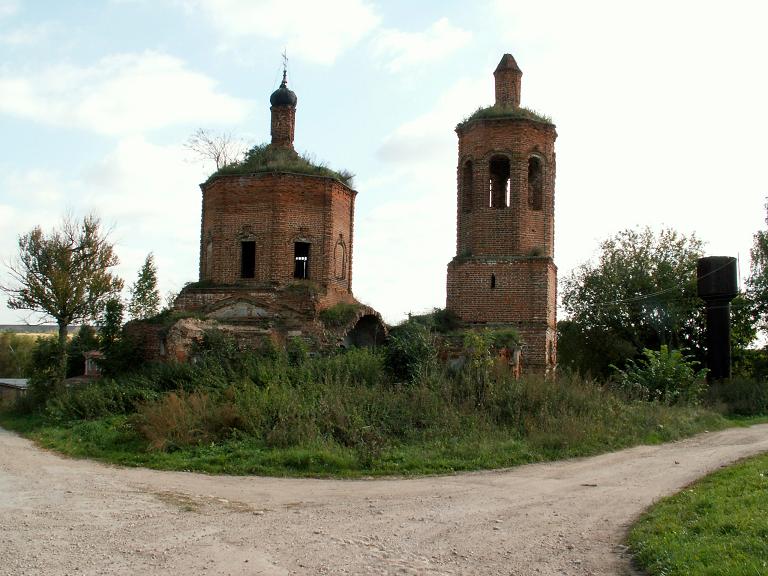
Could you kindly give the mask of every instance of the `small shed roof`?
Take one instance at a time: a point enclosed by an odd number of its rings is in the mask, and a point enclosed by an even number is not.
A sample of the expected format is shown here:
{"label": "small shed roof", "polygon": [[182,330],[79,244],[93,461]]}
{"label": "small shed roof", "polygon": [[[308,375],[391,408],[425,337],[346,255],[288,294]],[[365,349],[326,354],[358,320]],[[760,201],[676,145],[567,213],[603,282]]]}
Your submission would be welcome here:
{"label": "small shed roof", "polygon": [[13,378],[0,378],[0,386],[5,387],[21,389],[26,389],[28,386],[28,379],[24,378],[23,379]]}

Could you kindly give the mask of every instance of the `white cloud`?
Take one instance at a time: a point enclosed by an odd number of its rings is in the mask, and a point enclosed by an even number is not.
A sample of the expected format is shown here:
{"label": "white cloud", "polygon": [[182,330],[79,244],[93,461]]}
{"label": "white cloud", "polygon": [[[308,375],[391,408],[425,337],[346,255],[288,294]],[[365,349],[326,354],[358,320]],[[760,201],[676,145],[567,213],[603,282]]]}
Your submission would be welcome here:
{"label": "white cloud", "polygon": [[85,172],[81,177],[83,205],[101,215],[105,221],[114,224],[114,236],[122,262],[120,270],[126,280],[132,279],[147,253],[151,251],[155,253],[163,283],[163,291],[173,287],[178,290],[184,282],[196,280],[199,241],[200,191],[198,185],[205,177],[200,168],[188,162],[188,151],[180,146],[158,146],[138,137],[122,139],[113,151]]}
{"label": "white cloud", "polygon": [[[760,69],[768,46],[762,24],[768,16],[768,5],[738,0],[727,6],[721,3],[693,1],[625,3],[594,0],[579,2],[543,0],[535,4],[494,0],[496,33],[523,68],[522,102],[552,114],[557,125],[556,260],[563,278],[573,266],[587,259],[600,240],[637,225],[669,226],[689,235],[692,231],[708,243],[708,253],[742,256],[744,274],[752,233],[763,226],[762,204],[768,182],[761,157],[768,120],[764,103],[768,97],[768,84],[754,71]],[[530,26],[544,17],[546,26]]]}
{"label": "white cloud", "polygon": [[[0,262],[12,257],[18,236],[38,225],[48,230],[59,224],[66,211],[76,216],[92,212],[100,216],[114,243],[121,262],[115,271],[129,284],[135,280],[138,269],[149,252],[154,252],[158,266],[159,284],[162,293],[180,289],[185,282],[196,280],[198,271],[200,192],[198,185],[205,177],[198,165],[188,162],[188,153],[182,146],[158,146],[138,137],[129,137],[119,141],[112,151],[69,181],[56,172],[38,169],[10,174],[0,180],[1,197],[0,206]],[[26,314],[0,309],[1,322],[16,322]]]}
{"label": "white cloud", "polygon": [[444,168],[446,160],[449,166],[456,162],[456,137],[453,129],[460,120],[470,114],[479,106],[487,101],[492,94],[492,87],[486,79],[474,78],[462,78],[449,87],[431,109],[420,116],[402,124],[386,137],[377,153],[382,160],[399,163],[411,163],[422,165],[426,161],[441,162]]}
{"label": "white cloud", "polygon": [[108,56],[91,67],[53,66],[35,74],[15,75],[6,72],[0,75],[0,111],[50,124],[74,127],[110,135],[135,134],[176,124],[233,123],[243,118],[247,109],[247,102],[219,92],[214,81],[201,73],[188,70],[183,61],[170,55],[154,52]]}
{"label": "white cloud", "polygon": [[0,43],[9,46],[31,46],[40,44],[47,39],[52,29],[51,23],[41,23],[35,25],[25,26],[8,31],[0,33]]}
{"label": "white cloud", "polygon": [[0,18],[10,16],[14,14],[18,11],[19,5],[18,0],[0,0]]}
{"label": "white cloud", "polygon": [[388,174],[361,182],[359,188],[366,193],[356,201],[357,207],[354,270],[354,292],[360,300],[374,305],[389,322],[399,321],[409,312],[420,312],[445,305],[445,284],[446,266],[455,253],[456,184],[454,167],[457,163],[455,124],[492,95],[492,85],[481,79],[461,78],[448,88],[433,108],[399,126],[386,137],[376,155],[387,165],[378,172]]}
{"label": "white cloud", "polygon": [[376,203],[375,207],[358,207],[355,222],[354,294],[359,300],[372,305],[391,323],[402,320],[408,312],[416,313],[445,306],[445,282],[446,266],[455,253],[455,179],[451,170],[439,169],[436,163],[429,163],[420,169],[415,166],[395,171],[389,182],[364,183],[360,186]]}
{"label": "white cloud", "polygon": [[380,58],[387,61],[386,66],[387,70],[394,73],[436,62],[441,60],[452,54],[464,46],[470,41],[472,36],[471,32],[452,25],[444,16],[435,22],[423,32],[405,32],[393,29],[382,30],[375,39],[373,45],[374,53]]}
{"label": "white cloud", "polygon": [[380,19],[375,9],[364,0],[295,0],[289,3],[282,0],[186,0],[185,4],[192,10],[201,10],[221,33],[227,42],[246,40],[253,37],[279,41],[287,49],[289,56],[323,64],[331,64],[342,53],[356,44],[378,25]]}

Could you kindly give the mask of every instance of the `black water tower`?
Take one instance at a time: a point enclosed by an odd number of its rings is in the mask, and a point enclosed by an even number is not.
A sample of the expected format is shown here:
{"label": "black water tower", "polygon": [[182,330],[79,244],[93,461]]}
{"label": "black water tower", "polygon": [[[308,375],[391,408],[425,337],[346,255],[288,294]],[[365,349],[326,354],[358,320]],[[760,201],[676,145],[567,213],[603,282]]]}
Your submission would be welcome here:
{"label": "black water tower", "polygon": [[738,295],[737,266],[736,258],[725,256],[712,256],[699,259],[697,265],[697,283],[698,295],[706,302],[706,339],[708,378],[711,381],[729,378],[731,374],[730,317],[730,303],[733,298]]}

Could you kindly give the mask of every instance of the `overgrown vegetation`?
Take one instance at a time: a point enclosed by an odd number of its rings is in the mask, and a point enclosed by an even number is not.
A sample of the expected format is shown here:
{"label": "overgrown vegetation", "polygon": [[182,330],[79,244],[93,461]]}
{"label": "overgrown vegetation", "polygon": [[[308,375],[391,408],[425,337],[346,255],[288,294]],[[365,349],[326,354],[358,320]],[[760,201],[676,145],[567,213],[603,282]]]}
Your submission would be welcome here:
{"label": "overgrown vegetation", "polygon": [[347,170],[336,171],[306,155],[302,155],[292,150],[267,144],[261,144],[253,147],[247,152],[242,160],[232,162],[222,166],[210,176],[209,181],[223,175],[240,174],[288,172],[333,178],[348,186],[353,186],[354,175]]}
{"label": "overgrown vegetation", "polygon": [[431,312],[423,314],[415,315],[409,314],[408,323],[417,323],[422,325],[431,331],[441,334],[448,334],[462,328],[463,324],[460,319],[454,312],[449,309],[434,308]]}
{"label": "overgrown vegetation", "polygon": [[110,270],[119,263],[112,244],[108,240],[108,234],[103,231],[99,218],[91,214],[77,221],[71,217],[65,217],[59,227],[45,233],[39,226],[18,238],[18,250],[16,258],[6,266],[12,284],[0,284],[0,288],[8,297],[8,305],[10,309],[28,310],[55,320],[58,326],[57,362],[55,372],[50,375],[59,383],[67,376],[67,327],[78,321],[88,322],[96,318],[102,313],[106,301],[114,297],[123,288],[123,281]]}
{"label": "overgrown vegetation", "polygon": [[659,351],[644,349],[643,358],[637,362],[629,358],[625,370],[616,368],[619,386],[629,394],[644,400],[656,400],[669,404],[683,403],[688,404],[699,404],[706,390],[706,369],[698,370],[699,362],[679,350],[670,350],[666,345],[662,345]]}
{"label": "overgrown vegetation", "polygon": [[358,304],[353,304],[340,302],[326,309],[322,310],[319,314],[320,318],[326,326],[335,327],[335,328],[342,327],[348,324],[355,318],[360,307]]}
{"label": "overgrown vegetation", "polygon": [[139,272],[137,280],[130,286],[130,299],[127,308],[127,310],[131,318],[137,320],[143,320],[156,316],[160,310],[160,293],[157,284],[157,271],[154,259],[153,253],[149,253]]}
{"label": "overgrown vegetation", "polygon": [[31,372],[33,351],[36,345],[36,336],[27,334],[19,334],[7,332],[0,332],[0,377],[9,378],[20,378],[27,377]]}
{"label": "overgrown vegetation", "polygon": [[513,118],[514,119],[525,119],[548,124],[552,124],[552,118],[529,108],[521,107],[491,105],[486,107],[480,107],[469,116],[463,119],[457,126],[457,128],[463,128],[475,120],[480,119]]}
{"label": "overgrown vegetation", "polygon": [[766,516],[768,509],[768,456],[764,455],[717,472],[694,484],[677,494],[660,502],[644,515],[631,531],[629,541],[636,563],[651,576],[719,575],[740,576],[765,574],[768,551]]}
{"label": "overgrown vegetation", "polygon": [[360,349],[311,357],[303,341],[293,338],[283,350],[271,343],[255,351],[243,352],[224,334],[211,331],[196,354],[196,364],[159,364],[62,391],[27,402],[27,416],[5,413],[1,423],[24,431],[43,444],[73,455],[99,458],[118,463],[215,472],[305,475],[345,475],[443,472],[515,465],[527,462],[595,453],[643,442],[658,442],[729,425],[726,419],[699,406],[637,400],[615,386],[564,373],[555,381],[534,377],[514,381],[508,369],[496,363],[493,331],[468,331],[464,333],[465,362],[450,368],[440,361],[438,336],[421,322],[411,321],[393,329],[389,345],[376,350]]}

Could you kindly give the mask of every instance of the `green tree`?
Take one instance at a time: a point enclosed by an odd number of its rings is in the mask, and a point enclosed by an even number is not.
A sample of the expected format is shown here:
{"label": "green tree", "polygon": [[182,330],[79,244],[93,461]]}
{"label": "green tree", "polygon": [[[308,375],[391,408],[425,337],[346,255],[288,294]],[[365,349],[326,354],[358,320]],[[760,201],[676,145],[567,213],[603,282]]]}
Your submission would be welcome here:
{"label": "green tree", "polygon": [[19,378],[30,376],[32,352],[35,346],[35,339],[27,335],[18,334],[7,332],[0,332],[0,377]]}
{"label": "green tree", "polygon": [[109,270],[119,262],[106,233],[102,231],[100,220],[95,215],[87,215],[80,222],[70,217],[64,218],[60,227],[46,233],[39,227],[20,237],[18,243],[18,256],[8,266],[12,284],[0,287],[8,296],[8,306],[13,309],[30,310],[54,319],[58,326],[55,378],[60,382],[65,378],[67,366],[67,326],[76,322],[85,322],[98,317],[106,301],[122,289],[124,283]]}
{"label": "green tree", "polygon": [[658,350],[663,344],[675,349],[686,348],[700,355],[704,321],[702,303],[696,294],[696,265],[704,244],[693,235],[687,237],[671,229],[664,229],[657,234],[647,227],[639,230],[624,230],[601,243],[597,262],[586,262],[563,281],[563,305],[571,320],[566,336],[580,339],[588,345],[595,364],[587,368],[594,374],[606,374],[610,363],[616,363],[617,356],[632,350],[635,357],[645,349]]}
{"label": "green tree", "polygon": [[76,335],[69,341],[67,349],[68,360],[67,373],[67,377],[82,376],[85,372],[85,353],[99,349],[99,339],[96,330],[91,326],[83,324]]}
{"label": "green tree", "polygon": [[140,271],[136,282],[131,286],[130,291],[131,295],[128,307],[128,312],[132,318],[140,320],[152,317],[159,313],[161,297],[157,285],[157,273],[155,264],[153,254],[149,253]]}
{"label": "green tree", "polygon": [[112,347],[119,337],[122,329],[124,310],[124,305],[120,298],[116,297],[108,300],[105,304],[103,313],[99,319],[98,325],[101,342],[101,348],[106,350]]}
{"label": "green tree", "polygon": [[705,379],[707,371],[698,369],[700,363],[679,350],[670,350],[662,344],[659,351],[643,350],[643,358],[637,362],[631,359],[627,361],[626,370],[617,369],[618,385],[631,394],[645,400],[657,400],[670,404],[682,403],[687,404],[699,404],[706,389]]}
{"label": "green tree", "polygon": [[[768,230],[761,230],[755,233],[753,240],[753,246],[751,250],[751,258],[750,275],[747,281],[747,298],[753,307],[753,312],[761,330],[768,331]],[[768,212],[768,203],[765,208]],[[765,223],[768,224],[768,216]]]}

